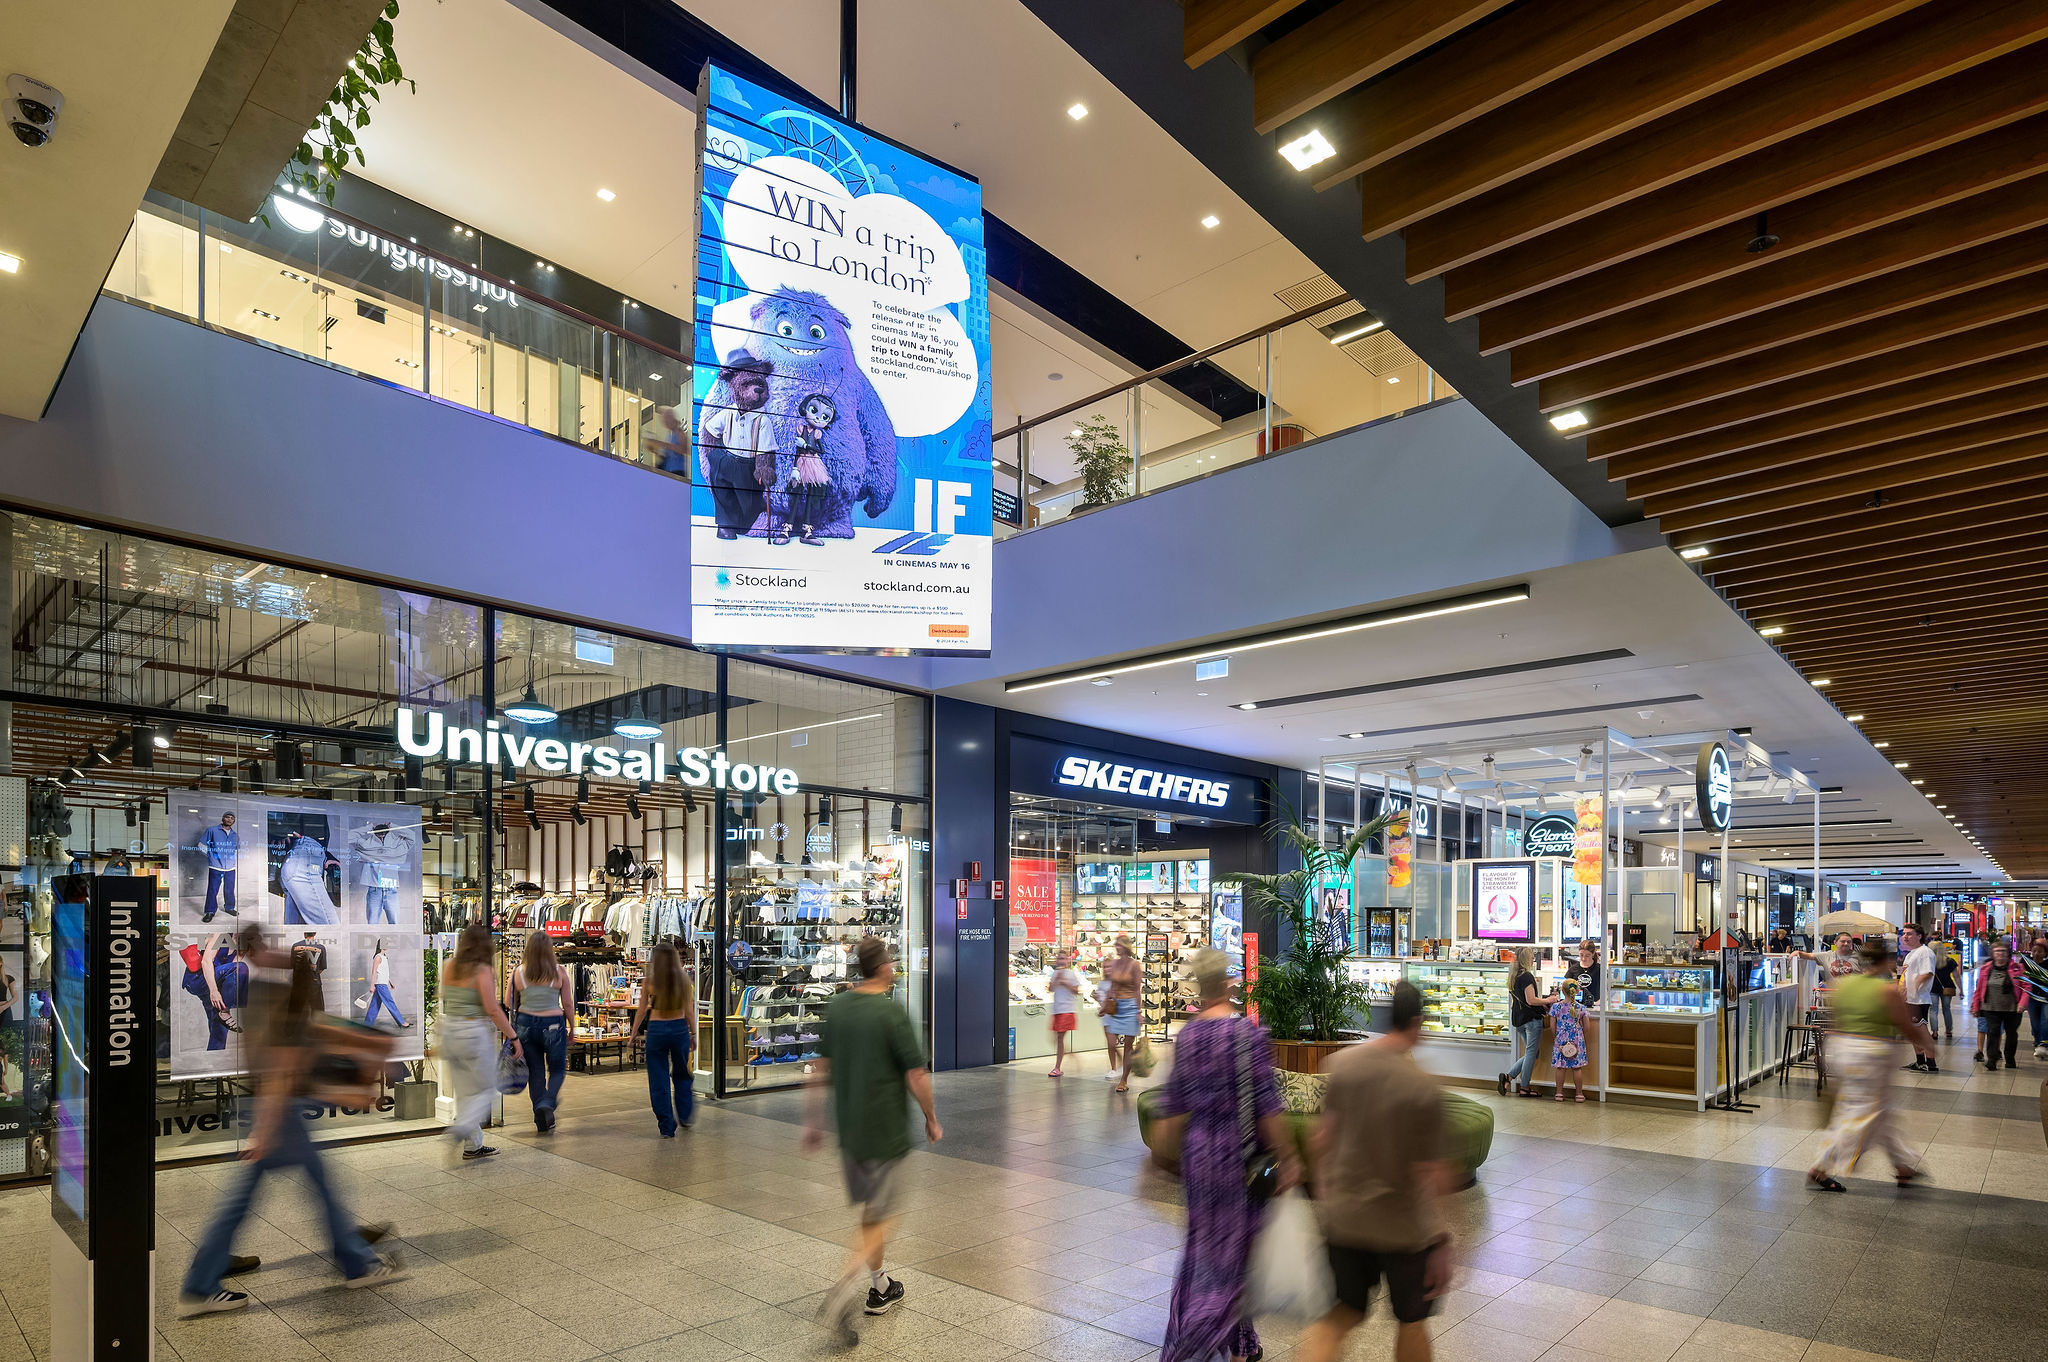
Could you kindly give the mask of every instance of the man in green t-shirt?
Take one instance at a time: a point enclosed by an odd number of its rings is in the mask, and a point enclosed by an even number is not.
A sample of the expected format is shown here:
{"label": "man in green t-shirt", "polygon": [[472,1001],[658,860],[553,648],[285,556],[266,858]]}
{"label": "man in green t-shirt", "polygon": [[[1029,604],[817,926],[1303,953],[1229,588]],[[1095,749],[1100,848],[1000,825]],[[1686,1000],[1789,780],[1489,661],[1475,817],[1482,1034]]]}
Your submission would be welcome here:
{"label": "man in green t-shirt", "polygon": [[824,1144],[823,1111],[828,1086],[840,1140],[842,1168],[850,1200],[861,1207],[861,1220],[852,1257],[839,1283],[828,1296],[820,1317],[849,1345],[858,1341],[852,1325],[862,1271],[869,1277],[865,1313],[883,1315],[903,1300],[904,1287],[884,1274],[882,1263],[888,1235],[901,1208],[901,1166],[912,1147],[907,1098],[914,1097],[923,1113],[927,1140],[938,1143],[943,1132],[935,1113],[926,1058],[906,1011],[889,996],[895,969],[884,941],[868,936],[859,942],[855,958],[863,981],[831,999],[822,1029],[821,1056],[808,1089],[804,1152],[813,1153]]}

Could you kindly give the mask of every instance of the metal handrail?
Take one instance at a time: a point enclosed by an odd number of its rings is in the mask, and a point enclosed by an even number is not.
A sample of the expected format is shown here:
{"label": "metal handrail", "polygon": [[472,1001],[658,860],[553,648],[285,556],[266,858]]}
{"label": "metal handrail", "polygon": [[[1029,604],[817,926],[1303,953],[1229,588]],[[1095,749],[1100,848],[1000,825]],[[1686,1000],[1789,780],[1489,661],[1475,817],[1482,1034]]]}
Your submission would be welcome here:
{"label": "metal handrail", "polygon": [[1344,301],[1336,299],[1302,309],[1225,341],[1126,380],[1116,385],[1029,420],[1020,420],[1016,425],[995,434],[992,439],[999,442],[1032,427],[1120,394],[1201,362],[1244,343],[1269,335],[1297,322],[1332,310]]}

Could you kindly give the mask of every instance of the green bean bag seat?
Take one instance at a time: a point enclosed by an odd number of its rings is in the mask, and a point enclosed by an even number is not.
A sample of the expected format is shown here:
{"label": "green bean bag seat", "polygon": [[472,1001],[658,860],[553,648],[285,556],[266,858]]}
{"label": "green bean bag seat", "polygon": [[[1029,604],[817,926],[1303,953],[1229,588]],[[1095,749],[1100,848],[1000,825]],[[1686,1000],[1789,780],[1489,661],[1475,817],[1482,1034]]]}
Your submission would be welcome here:
{"label": "green bean bag seat", "polygon": [[[1476,1171],[1489,1155],[1494,1132],[1494,1117],[1487,1105],[1447,1089],[1443,1095],[1445,1106],[1445,1139],[1449,1156],[1464,1174],[1460,1187],[1470,1187],[1476,1180]],[[1156,1087],[1139,1092],[1137,1103],[1140,1135],[1157,1164],[1171,1173],[1179,1171],[1179,1128],[1163,1124],[1158,1109],[1164,1089]],[[1312,1169],[1310,1142],[1317,1112],[1290,1110],[1286,1113],[1303,1166]]]}

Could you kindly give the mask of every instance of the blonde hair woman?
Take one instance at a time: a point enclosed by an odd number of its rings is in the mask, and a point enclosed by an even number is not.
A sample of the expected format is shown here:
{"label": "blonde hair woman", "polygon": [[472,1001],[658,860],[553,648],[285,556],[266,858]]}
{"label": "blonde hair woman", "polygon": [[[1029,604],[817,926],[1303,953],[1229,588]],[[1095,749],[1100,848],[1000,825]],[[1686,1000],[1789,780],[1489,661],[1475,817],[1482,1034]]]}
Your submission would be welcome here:
{"label": "blonde hair woman", "polygon": [[1532,1087],[1533,1073],[1542,1039],[1546,1009],[1557,1000],[1555,994],[1540,994],[1534,971],[1534,954],[1531,948],[1524,946],[1515,948],[1510,983],[1511,1005],[1510,1019],[1516,1056],[1509,1070],[1497,1076],[1498,1091],[1504,1096],[1510,1091],[1511,1080],[1515,1094],[1526,1098],[1536,1096]]}
{"label": "blonde hair woman", "polygon": [[506,1010],[515,1013],[515,1024],[528,1068],[528,1093],[538,1133],[551,1133],[555,1125],[555,1114],[567,1064],[568,1043],[574,1038],[574,977],[560,965],[552,939],[543,931],[533,931],[527,939],[521,968],[508,974],[505,997]]}
{"label": "blonde hair woman", "polygon": [[692,1126],[694,1103],[691,1058],[694,1036],[695,1006],[693,990],[678,950],[672,943],[656,945],[649,958],[631,1033],[636,1038],[645,1025],[646,1035],[645,1059],[651,1104],[662,1138],[673,1138],[678,1127]]}
{"label": "blonde hair woman", "polygon": [[493,1156],[498,1150],[483,1143],[483,1126],[489,1119],[495,1094],[497,1068],[493,1031],[516,1043],[518,1037],[499,1004],[492,962],[493,944],[490,932],[480,924],[470,924],[459,933],[455,952],[440,971],[441,1014],[440,1053],[449,1070],[458,1110],[448,1132],[462,1144],[465,1161]]}

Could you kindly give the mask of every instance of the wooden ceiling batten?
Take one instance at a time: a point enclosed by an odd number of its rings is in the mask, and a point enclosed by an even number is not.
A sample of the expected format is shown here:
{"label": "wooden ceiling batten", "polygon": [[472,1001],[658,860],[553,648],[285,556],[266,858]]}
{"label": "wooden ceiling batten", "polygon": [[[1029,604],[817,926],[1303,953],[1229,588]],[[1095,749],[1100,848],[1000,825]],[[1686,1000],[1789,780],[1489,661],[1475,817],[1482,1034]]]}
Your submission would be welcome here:
{"label": "wooden ceiling batten", "polygon": [[1814,0],[1792,7],[1764,0],[1525,0],[1503,7],[1461,0],[1430,9],[1406,0],[1323,0],[1307,21],[1261,34],[1250,18],[1297,8],[1248,0],[1187,0],[1189,54],[1248,38],[1261,129],[1322,130],[1337,153],[1301,176],[1303,193],[1355,183],[1364,239],[1400,234],[1406,280],[1440,279],[1445,318],[1471,320],[1480,354],[1507,356],[1509,374],[1580,446],[1679,547],[1708,549],[1694,566],[1754,625],[1782,624],[1776,644],[1958,812],[2013,877],[2048,877],[2048,793],[2034,777],[2048,750],[2048,460],[2048,0]]}

